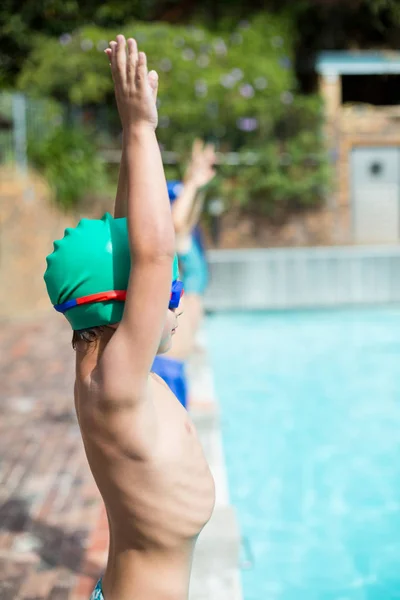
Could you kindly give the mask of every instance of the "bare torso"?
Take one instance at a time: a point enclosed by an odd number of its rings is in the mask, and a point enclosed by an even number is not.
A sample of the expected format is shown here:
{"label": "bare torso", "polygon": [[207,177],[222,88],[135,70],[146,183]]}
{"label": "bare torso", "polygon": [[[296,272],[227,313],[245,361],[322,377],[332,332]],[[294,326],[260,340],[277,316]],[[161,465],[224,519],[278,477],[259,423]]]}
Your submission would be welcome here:
{"label": "bare torso", "polygon": [[117,410],[101,406],[101,391],[85,377],[85,369],[77,356],[77,379],[75,387],[75,403],[85,448],[89,464],[106,506],[110,529],[110,547],[108,563],[103,582],[105,600],[183,600],[187,598],[192,555],[196,538],[212,514],[215,498],[214,482],[194,427],[186,411],[164,383],[155,375],[150,375],[148,398],[140,407],[120,406]]}

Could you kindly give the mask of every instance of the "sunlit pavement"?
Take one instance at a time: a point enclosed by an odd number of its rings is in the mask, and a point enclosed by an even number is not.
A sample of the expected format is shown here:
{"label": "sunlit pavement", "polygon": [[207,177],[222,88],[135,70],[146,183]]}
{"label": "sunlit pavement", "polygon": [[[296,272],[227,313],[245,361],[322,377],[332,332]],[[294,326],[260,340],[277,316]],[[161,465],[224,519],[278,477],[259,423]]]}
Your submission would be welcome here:
{"label": "sunlit pavement", "polygon": [[0,453],[2,460],[0,476],[0,596],[2,600],[42,599],[51,600],[86,600],[104,564],[108,540],[107,528],[100,498],[86,462],[73,405],[74,353],[71,347],[71,332],[65,322],[50,313],[47,317],[34,321],[0,323],[1,420],[0,425]]}

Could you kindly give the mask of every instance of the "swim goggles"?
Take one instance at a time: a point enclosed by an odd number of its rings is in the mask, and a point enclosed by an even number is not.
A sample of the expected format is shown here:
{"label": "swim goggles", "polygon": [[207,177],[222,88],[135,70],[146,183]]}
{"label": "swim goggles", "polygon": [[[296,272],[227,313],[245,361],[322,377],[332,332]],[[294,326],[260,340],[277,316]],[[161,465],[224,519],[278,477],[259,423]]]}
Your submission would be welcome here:
{"label": "swim goggles", "polygon": [[[102,292],[89,295],[74,299],[72,299],[60,304],[54,305],[54,307],[57,312],[64,313],[73,308],[83,305],[112,300],[121,301],[125,301],[127,294],[126,290],[123,291],[113,290],[112,291]],[[172,310],[178,308],[182,296],[184,292],[183,287],[183,283],[178,280],[174,280],[172,286],[169,307]]]}

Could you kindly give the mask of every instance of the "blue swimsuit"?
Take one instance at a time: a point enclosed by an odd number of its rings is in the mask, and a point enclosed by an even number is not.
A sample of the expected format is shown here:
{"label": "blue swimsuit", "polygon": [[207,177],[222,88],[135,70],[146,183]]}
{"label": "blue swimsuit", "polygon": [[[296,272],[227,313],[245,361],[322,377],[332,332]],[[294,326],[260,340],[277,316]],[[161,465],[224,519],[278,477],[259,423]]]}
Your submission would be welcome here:
{"label": "blue swimsuit", "polygon": [[163,379],[180,402],[187,409],[188,393],[187,380],[185,368],[185,362],[160,355],[156,356],[151,370]]}
{"label": "blue swimsuit", "polygon": [[103,592],[102,591],[101,580],[99,580],[90,598],[90,600],[104,600]]}

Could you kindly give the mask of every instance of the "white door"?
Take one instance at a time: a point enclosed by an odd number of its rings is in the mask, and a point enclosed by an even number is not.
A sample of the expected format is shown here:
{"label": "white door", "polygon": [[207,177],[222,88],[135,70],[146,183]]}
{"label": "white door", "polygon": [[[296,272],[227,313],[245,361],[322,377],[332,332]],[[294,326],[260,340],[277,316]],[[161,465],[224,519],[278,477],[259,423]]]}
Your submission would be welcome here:
{"label": "white door", "polygon": [[354,242],[359,243],[387,243],[399,241],[399,226],[400,214],[399,210],[400,192],[400,148],[372,147],[374,148],[354,148],[351,154],[352,208]]}

